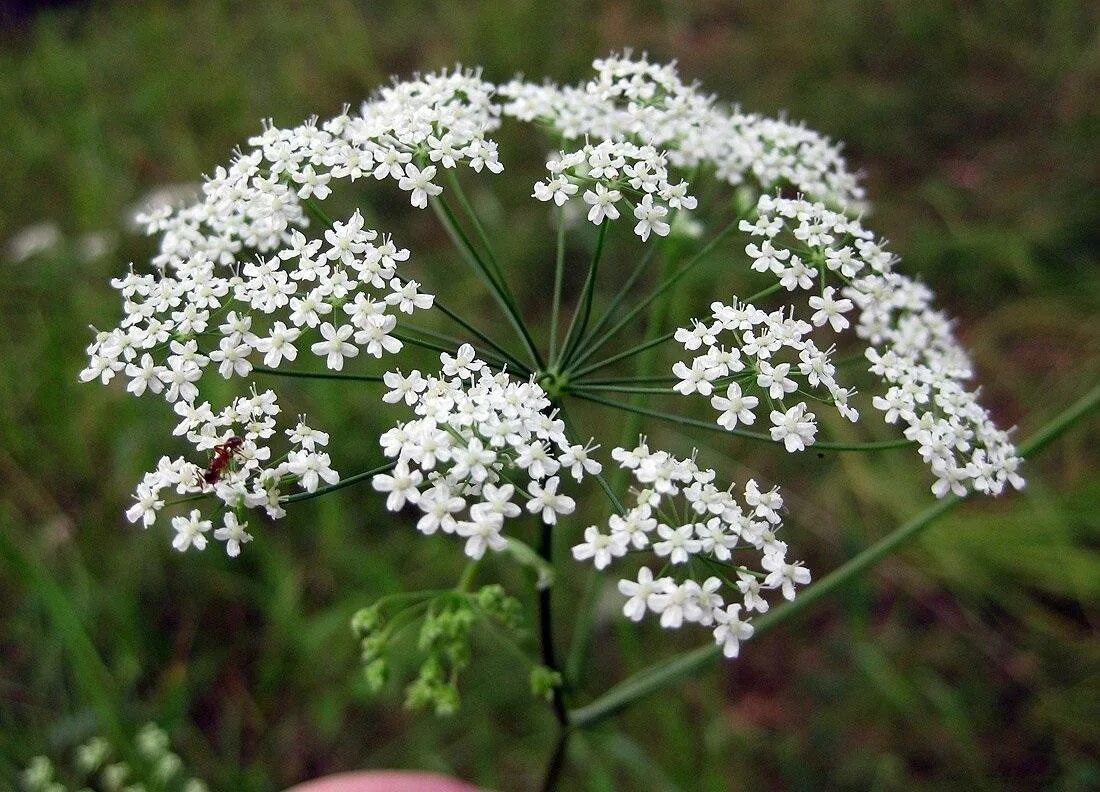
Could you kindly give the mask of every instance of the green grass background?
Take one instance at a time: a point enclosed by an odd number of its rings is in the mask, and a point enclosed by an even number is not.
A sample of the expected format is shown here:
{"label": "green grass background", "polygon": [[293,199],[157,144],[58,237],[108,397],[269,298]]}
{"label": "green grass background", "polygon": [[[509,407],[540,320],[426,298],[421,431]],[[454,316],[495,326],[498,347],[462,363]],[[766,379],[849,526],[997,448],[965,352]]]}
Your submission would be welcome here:
{"label": "green grass background", "polygon": [[[286,124],[357,101],[390,75],[463,63],[482,64],[490,80],[521,72],[564,80],[584,79],[591,59],[626,45],[680,61],[682,72],[751,110],[788,113],[839,139],[865,176],[875,211],[869,223],[940,293],[978,364],[985,399],[1001,421],[1026,434],[1097,381],[1100,366],[1100,10],[1089,2],[856,2],[370,2],[315,1],[292,3],[103,3],[48,12],[0,32],[0,241],[33,223],[52,219],[66,234],[61,250],[23,262],[0,259],[0,787],[35,753],[60,754],[89,733],[154,719],[167,729],[190,766],[217,789],[270,790],[326,772],[363,767],[417,767],[450,771],[494,788],[527,789],[537,781],[554,733],[549,713],[525,694],[527,668],[489,633],[479,634],[461,713],[448,721],[404,712],[397,687],[374,699],[362,690],[349,615],[382,593],[449,583],[463,565],[453,542],[420,539],[407,523],[385,517],[368,489],[354,488],[298,508],[280,525],[263,531],[240,560],[171,551],[165,531],[137,532],[121,516],[134,481],[170,445],[165,405],[75,381],[91,325],[111,326],[119,312],[107,279],[151,249],[123,226],[124,211],[151,187],[196,180],[269,117]],[[816,613],[751,643],[741,659],[656,696],[572,745],[567,783],[578,789],[1093,789],[1100,786],[1100,481],[1095,420],[1028,465],[1029,488],[1012,498],[971,503]],[[819,573],[839,564],[929,500],[927,475],[913,455],[832,456],[795,466],[760,447],[709,439],[701,446],[743,481],[749,469],[775,476],[789,492],[791,542]],[[369,467],[377,428],[387,420],[372,392],[284,387],[288,409],[306,410],[333,433],[342,471]],[[523,303],[536,322],[544,321],[550,250],[535,207],[495,202],[481,179],[474,198],[499,225],[501,257],[529,276]],[[589,694],[692,640],[603,621]],[[480,307],[476,284],[445,269],[454,262],[436,231],[383,198],[377,205],[425,255],[424,281]],[[720,263],[686,286],[671,311],[681,319],[724,287]],[[115,231],[118,249],[90,262],[77,254],[80,233]],[[569,580],[557,594],[566,611],[577,593]],[[489,568],[516,589],[524,580],[500,566]]]}

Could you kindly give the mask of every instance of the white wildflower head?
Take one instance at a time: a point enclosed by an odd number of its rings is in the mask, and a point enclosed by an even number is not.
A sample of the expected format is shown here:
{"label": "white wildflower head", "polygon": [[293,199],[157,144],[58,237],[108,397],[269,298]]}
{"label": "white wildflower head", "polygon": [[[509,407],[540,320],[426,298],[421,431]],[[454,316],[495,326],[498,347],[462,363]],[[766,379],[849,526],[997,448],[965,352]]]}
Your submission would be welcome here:
{"label": "white wildflower head", "polygon": [[[574,398],[699,429],[696,418],[606,396],[628,393],[709,404],[716,428],[789,452],[852,446],[827,437],[836,416],[857,424],[866,403],[902,431],[933,472],[936,496],[1022,487],[1017,451],[967,387],[972,367],[927,287],[897,271],[897,260],[860,219],[865,196],[836,143],[799,124],[744,112],[682,81],[673,65],[626,53],[595,61],[593,78],[573,87],[519,79],[495,86],[474,70],[455,69],[394,82],[357,108],[283,129],[269,123],[186,200],[178,195],[142,208],[138,222],[160,241],[149,267],[133,267],[112,282],[123,303],[118,326],[94,333],[81,377],[168,401],[180,419],[174,434],[190,446],[182,456],[165,456],[138,485],[127,518],[146,527],[168,521],[178,551],[218,544],[234,557],[293,501],[369,479],[391,512],[410,510],[421,533],[454,535],[472,560],[506,548],[548,585],[553,566],[508,532],[518,518],[543,525],[543,549],[602,471],[596,441],[573,436],[563,416]],[[636,574],[619,581],[627,619],[656,616],[663,626],[702,625],[730,658],[752,633],[751,614],[765,612],[776,595],[790,600],[811,577],[779,537],[783,501],[776,487],[719,488],[717,472],[646,444],[612,454],[635,480],[623,507],[605,480],[598,482],[616,508],[606,523],[589,526],[573,548],[573,558],[602,570],[637,553],[647,558]],[[549,296],[551,339],[526,325],[507,259],[494,255],[493,224],[482,225],[455,172],[495,177],[504,170],[495,134],[502,123],[535,124],[544,131],[545,175],[528,188],[532,202],[561,211],[553,280],[528,291]],[[379,437],[385,464],[340,480],[328,451],[329,435],[299,419],[283,423],[275,392],[251,389],[215,413],[211,386],[274,374],[364,382],[406,417]],[[489,322],[471,321],[422,286],[452,277],[418,271],[418,258],[358,210],[331,218],[323,205],[332,195],[381,184],[405,198],[412,213],[432,206],[446,232],[495,297],[499,326],[514,330],[523,352],[493,338]],[[623,329],[648,326],[641,315],[707,257],[724,258],[716,292],[676,331],[594,358]],[[633,267],[602,316],[591,313],[607,285],[601,257],[624,256],[616,223],[632,234]],[[565,268],[593,235],[592,258],[571,320],[559,323]],[[672,341],[683,349],[658,376],[639,368],[601,381],[598,373]],[[431,666],[414,698],[452,706]],[[426,313],[459,328],[459,338],[408,323]],[[643,298],[636,294],[662,256],[670,269]],[[571,220],[585,228],[583,217],[600,231],[567,241]],[[425,372],[422,349],[444,354]],[[369,646],[375,684],[385,678]],[[856,385],[870,394],[858,405]]]}

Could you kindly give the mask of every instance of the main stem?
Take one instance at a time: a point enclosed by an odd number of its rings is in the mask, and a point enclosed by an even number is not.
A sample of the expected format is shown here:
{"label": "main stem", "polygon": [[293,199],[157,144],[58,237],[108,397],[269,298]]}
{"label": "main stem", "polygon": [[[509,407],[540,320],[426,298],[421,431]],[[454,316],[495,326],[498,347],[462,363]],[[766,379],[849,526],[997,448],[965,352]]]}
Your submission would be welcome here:
{"label": "main stem", "polygon": [[[552,693],[552,708],[560,726],[556,744],[546,771],[542,788],[546,792],[555,789],[564,766],[565,751],[569,733],[568,717],[561,684],[554,686]],[[561,673],[557,663],[553,633],[552,608],[552,586],[544,586],[538,590],[538,607],[541,659],[543,665],[553,671]],[[551,567],[553,563],[553,527],[543,522],[540,529],[539,554]]]}

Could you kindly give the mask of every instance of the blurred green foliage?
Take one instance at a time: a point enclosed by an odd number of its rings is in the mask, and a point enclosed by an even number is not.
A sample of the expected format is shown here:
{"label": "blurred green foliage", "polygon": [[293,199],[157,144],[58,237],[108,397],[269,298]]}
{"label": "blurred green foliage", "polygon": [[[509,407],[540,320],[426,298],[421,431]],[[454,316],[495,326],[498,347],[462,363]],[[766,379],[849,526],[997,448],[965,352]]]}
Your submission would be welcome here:
{"label": "blurred green foliage", "polygon": [[[113,3],[48,12],[0,36],[0,240],[35,222],[55,221],[66,239],[56,251],[20,263],[0,258],[0,485],[0,778],[9,778],[36,753],[61,751],[90,734],[154,719],[169,730],[189,766],[219,789],[267,790],[343,768],[397,766],[445,770],[503,790],[530,788],[548,757],[553,719],[528,692],[530,669],[489,630],[478,631],[461,712],[449,720],[405,713],[398,683],[377,699],[366,694],[348,624],[354,611],[386,592],[451,584],[463,565],[453,545],[383,516],[367,488],[299,506],[279,527],[263,531],[241,559],[172,552],[163,531],[140,533],[120,519],[133,482],[164,450],[165,405],[75,381],[91,324],[108,325],[118,312],[106,279],[151,249],[124,229],[123,214],[150,188],[197,179],[270,116],[285,124],[362,97],[390,74],[476,62],[495,80],[519,71],[564,80],[582,79],[592,58],[624,45],[680,60],[682,71],[751,110],[789,113],[846,142],[851,160],[866,170],[876,229],[940,292],[977,360],[988,405],[1025,434],[1097,380],[1100,368],[1100,9],[1086,1],[766,2],[349,2],[318,0],[294,3]],[[971,504],[826,608],[750,645],[740,660],[642,705],[572,745],[570,784],[585,789],[876,788],[1096,788],[1100,783],[1100,650],[1095,633],[1100,602],[1100,431],[1094,421],[1029,467],[1031,486],[1010,500]],[[925,472],[906,454],[831,457],[794,467],[749,445],[709,440],[702,452],[729,455],[738,480],[751,468],[785,482],[795,539],[813,568],[826,571],[928,500]],[[368,437],[387,418],[372,398],[325,383],[287,392],[287,409],[306,410],[338,438]],[[668,636],[607,620],[587,692],[592,693],[674,647]],[[481,182],[475,198],[498,221],[508,205],[509,230],[499,250],[516,268],[549,268],[536,211],[496,202]],[[681,295],[678,317],[723,286],[724,273],[713,268]],[[339,442],[341,470],[364,470],[375,456],[371,443]],[[118,248],[105,257],[82,253],[81,233],[115,231]],[[407,245],[444,248],[428,222],[408,221]],[[523,574],[490,565],[482,574],[529,598]],[[447,272],[447,288],[480,295],[469,281]],[[537,319],[543,298],[532,290],[523,300]],[[567,610],[577,593],[566,583],[557,592]],[[537,159],[539,143],[515,140]]]}

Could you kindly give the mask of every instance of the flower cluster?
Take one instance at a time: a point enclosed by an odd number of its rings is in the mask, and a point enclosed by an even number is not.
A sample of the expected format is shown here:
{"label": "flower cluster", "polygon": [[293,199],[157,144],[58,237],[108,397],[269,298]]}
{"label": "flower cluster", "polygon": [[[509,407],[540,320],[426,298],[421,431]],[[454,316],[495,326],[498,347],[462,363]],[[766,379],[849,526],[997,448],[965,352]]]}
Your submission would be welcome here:
{"label": "flower cluster", "polygon": [[367,228],[358,212],[347,221],[332,223],[321,238],[306,237],[308,205],[331,194],[333,180],[390,179],[410,194],[411,205],[423,208],[443,188],[433,182],[438,167],[501,171],[496,143],[486,136],[499,125],[499,107],[492,102],[493,87],[474,72],[455,70],[395,84],[364,104],[357,116],[344,112],[320,125],[315,118],[288,130],[270,125],[227,167],[219,167],[203,186],[201,200],[178,208],[164,204],[140,219],[148,232],[162,235],[153,274],[132,273],[113,282],[123,298],[124,318],[114,330],[99,333],[89,349],[90,362],[80,378],[107,382],[122,371],[134,393],[163,392],[171,401],[193,390],[207,363],[214,361],[223,377],[248,375],[256,352],[271,366],[295,359],[300,336],[317,331],[322,337],[309,347],[335,369],[361,348],[373,356],[399,351],[401,344],[388,333],[397,325],[391,307],[406,313],[432,305],[432,297],[418,293],[418,284],[397,276],[397,263],[409,258],[389,237]]}
{"label": "flower cluster", "polygon": [[804,126],[728,108],[678,77],[675,64],[658,64],[626,53],[594,61],[595,78],[580,86],[559,86],[547,83],[536,84],[518,79],[498,88],[505,100],[504,114],[523,120],[547,124],[568,141],[586,138],[617,143],[627,140],[663,153],[670,164],[687,172],[705,164],[720,178],[733,186],[749,182],[766,192],[780,185],[843,205],[851,205],[864,197],[855,174],[849,171],[838,145]]}
{"label": "flower cluster", "polygon": [[[662,627],[678,628],[687,622],[713,628],[713,636],[727,657],[737,656],[740,642],[753,634],[748,614],[768,611],[769,605],[762,592],[777,588],[788,601],[795,597],[795,586],[810,583],[810,572],[798,562],[787,562],[787,545],[775,536],[781,525],[783,502],[777,487],[763,492],[751,478],[744,487],[743,504],[734,496],[732,486],[723,490],[715,486],[716,472],[699,467],[694,458],[679,459],[663,451],[650,451],[644,436],[635,449],[616,448],[611,456],[621,466],[630,470],[639,487],[633,491],[634,505],[621,514],[611,516],[606,534],[594,525],[586,529],[583,542],[572,548],[576,560],[591,560],[598,570],[607,567],[614,558],[649,549],[665,566],[655,575],[647,565],[639,570],[636,580],[620,579],[619,590],[627,599],[622,612],[631,620],[640,621],[647,612],[659,615]],[[750,547],[759,554],[760,572],[733,560],[736,550]],[[736,588],[740,602],[728,604],[721,590],[727,574],[737,574]],[[711,569],[717,573],[703,578],[695,569]]]}
{"label": "flower cluster", "polygon": [[625,200],[633,207],[633,214],[637,222],[633,231],[645,242],[651,234],[667,236],[672,228],[668,222],[670,209],[693,210],[697,204],[697,199],[689,194],[687,181],[670,182],[668,159],[651,146],[640,146],[626,140],[605,140],[595,145],[587,144],[579,150],[561,154],[546,163],[551,178],[535,183],[533,197],[562,206],[583,187],[587,187],[581,198],[589,207],[587,219],[597,225],[620,217],[618,205]]}
{"label": "flower cluster", "polygon": [[387,494],[386,508],[396,512],[410,502],[423,513],[416,526],[428,536],[439,530],[466,538],[465,553],[476,560],[488,550],[501,551],[508,544],[502,533],[505,519],[521,515],[521,502],[548,525],[575,511],[574,499],[558,491],[566,474],[578,482],[602,469],[600,463],[590,456],[596,446],[571,444],[548,396],[538,384],[513,380],[506,372],[491,372],[467,344],[454,355],[442,354],[440,375],[425,377],[419,372],[387,374],[387,402],[405,401],[420,418],[396,425],[380,437],[384,455],[396,461],[392,471],[374,476],[374,488]]}
{"label": "flower cluster", "polygon": [[258,357],[271,369],[297,358],[301,344],[325,361],[329,369],[341,370],[345,358],[357,356],[361,350],[374,357],[399,351],[402,345],[393,335],[398,314],[431,307],[433,296],[420,293],[418,283],[397,277],[397,263],[408,259],[409,253],[365,226],[358,211],[346,222],[335,222],[322,239],[309,240],[297,229],[289,233],[287,246],[273,255],[226,268],[198,254],[158,277],[133,271],[112,282],[122,295],[126,316],[117,329],[99,333],[89,349],[90,362],[80,378],[107,382],[120,372],[128,379],[127,389],[136,395],[159,393],[169,402],[194,400],[199,393],[198,382],[211,364],[223,378],[249,376]]}
{"label": "flower cluster", "polygon": [[30,792],[64,792],[78,786],[81,790],[101,789],[107,792],[134,792],[147,789],[174,790],[181,792],[207,792],[208,786],[198,778],[188,777],[183,759],[172,750],[168,734],[154,723],[146,723],[126,745],[113,745],[103,736],[94,736],[77,747],[70,762],[55,763],[43,755],[36,756],[22,774],[22,788]]}
{"label": "flower cluster", "polygon": [[[903,422],[906,437],[919,445],[921,455],[936,477],[932,490],[940,498],[951,492],[962,495],[970,488],[989,494],[1001,494],[1006,484],[1020,489],[1024,483],[1017,471],[1021,462],[1006,432],[998,428],[965,382],[974,375],[968,356],[953,336],[950,319],[933,307],[931,290],[894,270],[895,260],[883,243],[857,221],[818,202],[765,195],[759,199],[756,219],[742,221],[741,228],[760,240],[745,247],[755,270],[775,274],[787,291],[818,289],[808,300],[812,325],[839,333],[852,326],[846,314],[859,309],[854,333],[868,345],[863,349],[873,373],[889,386],[885,394],[874,396],[873,403],[889,423]],[[820,353],[818,367],[810,369],[830,391],[839,408],[846,392],[835,385],[827,353]]]}
{"label": "flower cluster", "polygon": [[[281,412],[275,394],[270,390],[235,399],[230,406],[215,414],[208,403],[178,402],[175,409],[180,418],[173,434],[184,436],[195,448],[196,456],[210,458],[206,466],[184,458],[161,457],[155,470],[146,473],[136,489],[133,505],[126,511],[128,520],[149,529],[169,502],[164,493],[175,492],[177,502],[189,501],[195,496],[210,495],[224,507],[219,527],[213,530],[213,538],[225,543],[227,554],[235,557],[252,537],[241,517],[246,509],[263,509],[271,520],[284,516],[283,491],[289,484],[314,493],[322,483],[335,484],[339,479],[328,454],[321,450],[330,440],[327,434],[307,426],[301,418],[294,428],[283,430],[290,446],[284,455],[273,460],[270,442],[277,433],[276,416]],[[214,522],[196,508],[170,519],[175,534],[172,545],[178,550],[205,549]]]}
{"label": "flower cluster", "polygon": [[[793,396],[805,396],[826,401],[810,391],[821,390],[842,415],[853,422],[858,420],[858,411],[848,403],[855,391],[840,386],[835,378],[836,368],[832,361],[833,347],[822,350],[809,338],[814,326],[780,310],[768,313],[747,303],[727,304],[716,302],[711,305],[713,313],[709,322],[694,321],[692,327],[678,329],[674,337],[689,351],[705,350],[687,362],[678,361],[672,371],[680,380],[674,389],[685,396],[696,393],[711,397],[711,405],[720,413],[716,423],[732,432],[739,425],[752,425],[762,397],[770,404],[771,440],[783,443],[788,452],[801,451],[815,442],[817,429],[816,418],[804,398],[792,403]],[[757,388],[760,397],[746,391]]]}

